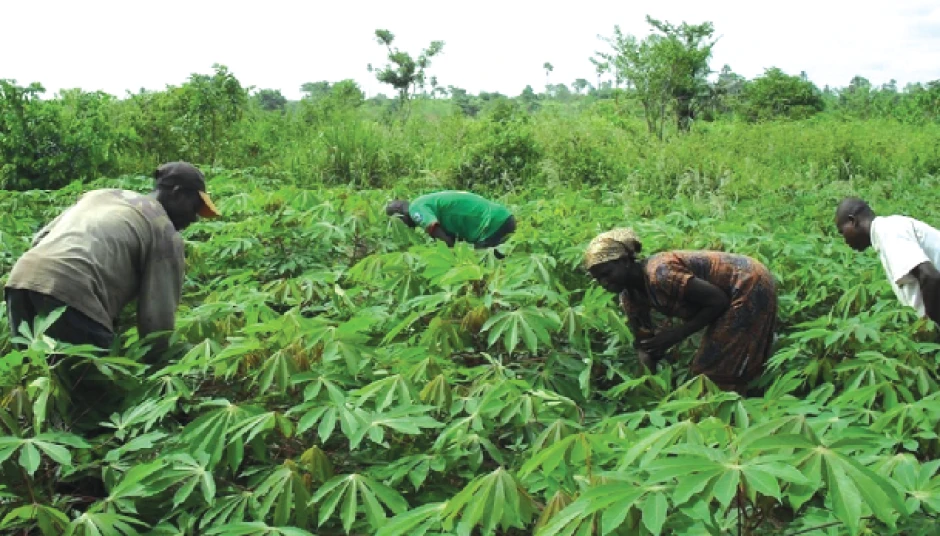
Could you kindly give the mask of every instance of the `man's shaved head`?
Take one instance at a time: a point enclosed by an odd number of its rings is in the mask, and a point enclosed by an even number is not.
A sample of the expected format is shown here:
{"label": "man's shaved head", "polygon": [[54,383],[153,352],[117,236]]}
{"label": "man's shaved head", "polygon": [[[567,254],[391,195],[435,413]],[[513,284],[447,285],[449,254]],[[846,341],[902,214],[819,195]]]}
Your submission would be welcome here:
{"label": "man's shaved head", "polygon": [[853,217],[869,220],[874,218],[875,214],[866,201],[856,197],[850,197],[844,199],[839,205],[836,212],[836,227],[840,226]]}
{"label": "man's shaved head", "polygon": [[854,197],[844,198],[836,210],[836,228],[849,246],[858,251],[863,251],[871,246],[871,225],[876,215],[869,205],[862,199]]}

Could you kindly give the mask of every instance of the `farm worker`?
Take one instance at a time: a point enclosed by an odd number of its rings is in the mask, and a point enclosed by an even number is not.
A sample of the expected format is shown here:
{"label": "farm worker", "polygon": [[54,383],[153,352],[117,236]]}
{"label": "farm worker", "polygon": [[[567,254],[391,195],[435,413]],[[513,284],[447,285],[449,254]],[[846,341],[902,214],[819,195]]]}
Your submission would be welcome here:
{"label": "farm worker", "polygon": [[928,317],[935,323],[940,323],[940,274],[937,269],[940,258],[940,231],[924,222],[902,215],[877,216],[871,207],[862,199],[852,197],[842,200],[836,211],[836,227],[850,247],[860,252],[872,247],[877,252],[889,282],[898,300],[903,304],[914,309],[921,318]]}
{"label": "farm worker", "polygon": [[[151,333],[173,331],[184,278],[184,249],[180,232],[201,217],[215,217],[220,214],[206,192],[205,177],[195,166],[184,162],[172,162],[160,166],[155,172],[155,190],[149,195],[118,189],[104,189],[89,191],[39,231],[32,240],[31,247],[14,265],[5,286],[5,294],[11,331],[15,336],[22,321],[32,324],[37,315],[46,315],[64,305],[65,311],[45,333],[52,338],[73,344],[89,344],[105,350],[110,349],[115,338],[116,320],[124,307],[137,298],[137,326],[141,339]],[[166,350],[168,336],[160,335],[146,358],[151,361]]]}
{"label": "farm worker", "polygon": [[[393,200],[386,205],[386,214],[391,217],[399,217],[410,227],[414,228],[420,226],[432,237],[443,241],[451,248],[458,239],[473,244],[475,248],[494,248],[504,242],[509,235],[516,230],[516,222],[514,216],[506,207],[473,193],[462,191],[441,191],[420,196],[410,202],[402,200]],[[494,251],[497,258],[504,258],[500,251]]]}
{"label": "farm worker", "polygon": [[[606,290],[619,294],[619,300],[635,338],[639,356],[643,365],[652,370],[668,349],[707,326],[691,368],[693,374],[703,374],[722,389],[744,395],[749,382],[761,374],[770,355],[777,318],[776,283],[770,271],[761,263],[747,256],[715,251],[671,251],[659,253],[642,260],[639,256],[643,245],[631,229],[619,228],[602,233],[591,241],[585,253],[584,265],[594,279]],[[683,324],[658,330],[654,328],[651,317],[652,309],[668,317],[678,317],[684,320]]]}

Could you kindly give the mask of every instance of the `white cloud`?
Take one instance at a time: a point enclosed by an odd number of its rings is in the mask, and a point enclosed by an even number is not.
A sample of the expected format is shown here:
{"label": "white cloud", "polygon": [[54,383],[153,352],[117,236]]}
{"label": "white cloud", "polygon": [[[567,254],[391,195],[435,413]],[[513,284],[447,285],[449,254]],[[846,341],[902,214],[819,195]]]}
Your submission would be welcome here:
{"label": "white cloud", "polygon": [[940,11],[934,2],[915,0],[864,4],[800,0],[785,3],[662,1],[643,6],[625,2],[590,0],[560,4],[483,0],[467,3],[421,1],[393,2],[370,0],[331,3],[276,0],[247,4],[205,0],[146,2],[35,0],[4,5],[4,52],[0,53],[0,76],[24,83],[39,81],[52,92],[64,88],[100,89],[118,95],[144,87],[152,90],[182,83],[192,72],[209,73],[214,62],[226,64],[243,84],[281,89],[289,98],[298,98],[300,85],[305,81],[355,79],[370,93],[387,91],[366,70],[366,64],[384,65],[384,49],[373,40],[374,29],[385,28],[396,34],[396,45],[414,54],[436,39],[445,41],[444,54],[434,59],[429,74],[437,76],[441,84],[516,95],[528,84],[541,91],[546,81],[543,62],[553,63],[552,83],[570,83],[577,78],[596,79],[589,57],[606,46],[597,35],[610,35],[616,23],[627,33],[647,36],[646,14],[675,23],[712,21],[720,38],[711,65],[716,72],[725,64],[750,79],[773,65],[795,75],[804,70],[817,85],[845,86],[854,75],[863,75],[878,85],[894,77],[902,87],[907,82],[940,79]]}

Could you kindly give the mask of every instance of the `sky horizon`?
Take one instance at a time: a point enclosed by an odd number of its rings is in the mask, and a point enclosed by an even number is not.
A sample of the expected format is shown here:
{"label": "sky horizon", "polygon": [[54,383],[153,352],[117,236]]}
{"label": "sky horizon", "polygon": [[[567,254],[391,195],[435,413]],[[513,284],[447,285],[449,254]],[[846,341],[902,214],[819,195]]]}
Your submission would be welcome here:
{"label": "sky horizon", "polygon": [[[56,0],[35,0],[4,6],[8,21],[29,20],[42,12],[41,36],[33,25],[12,24],[5,28],[6,42],[18,44],[16,54],[0,54],[0,78],[15,79],[19,85],[41,82],[49,98],[63,89],[101,90],[119,97],[144,89],[159,90],[183,84],[192,73],[211,74],[213,62],[225,65],[245,87],[278,89],[290,100],[300,99],[303,82],[355,80],[368,96],[395,93],[366,70],[368,65],[383,66],[387,61],[385,48],[375,41],[375,29],[389,29],[396,37],[394,45],[416,56],[434,40],[444,40],[443,53],[433,58],[427,76],[436,76],[441,86],[458,86],[474,94],[484,91],[516,96],[528,85],[542,93],[547,82],[570,84],[579,77],[595,85],[598,78],[589,58],[608,47],[598,36],[613,36],[614,26],[641,39],[651,33],[645,15],[677,24],[713,22],[717,39],[709,66],[717,73],[726,63],[737,73],[751,80],[772,66],[794,76],[803,71],[818,86],[845,87],[856,74],[879,86],[895,79],[900,90],[907,84],[940,79],[940,3],[932,0],[899,0],[892,4],[795,1],[770,11],[742,1],[724,1],[706,5],[688,0],[663,1],[640,5],[598,0],[585,0],[575,5],[481,0],[470,7],[443,8],[441,3],[421,0],[398,3],[370,1],[323,6],[313,2],[273,0],[239,9],[215,0],[171,0],[129,9],[126,2],[95,0],[79,3]],[[555,67],[547,77],[542,65],[547,61]]]}

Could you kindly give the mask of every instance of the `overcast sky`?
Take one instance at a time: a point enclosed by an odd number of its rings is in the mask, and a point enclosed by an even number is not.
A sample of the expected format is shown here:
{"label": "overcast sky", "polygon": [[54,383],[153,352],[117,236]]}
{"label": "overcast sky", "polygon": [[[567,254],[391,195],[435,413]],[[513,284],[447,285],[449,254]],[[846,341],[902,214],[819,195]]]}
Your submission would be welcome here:
{"label": "overcast sky", "polygon": [[14,78],[21,84],[37,81],[46,86],[48,97],[62,88],[78,87],[124,96],[126,90],[159,89],[183,83],[191,73],[211,73],[213,62],[227,65],[243,85],[279,89],[290,99],[300,98],[299,86],[306,81],[355,79],[370,96],[380,91],[390,94],[366,69],[367,64],[385,65],[385,50],[374,39],[375,28],[389,29],[396,35],[395,45],[416,55],[433,40],[445,41],[443,54],[435,58],[427,74],[437,76],[440,84],[517,96],[528,83],[541,92],[547,83],[543,63],[552,62],[551,83],[570,83],[577,78],[597,81],[589,57],[608,47],[597,35],[612,36],[614,25],[641,38],[649,34],[645,14],[675,23],[712,21],[718,41],[710,65],[717,72],[725,63],[749,80],[773,65],[792,75],[804,70],[817,85],[846,86],[854,75],[863,75],[877,85],[896,79],[900,88],[907,83],[940,79],[940,0],[884,0],[876,2],[841,0],[791,0],[783,2],[675,0],[624,1],[581,0],[554,3],[550,1],[477,0],[468,2],[417,0],[269,0],[249,2],[205,0],[118,1],[114,0],[0,0],[0,78]]}

